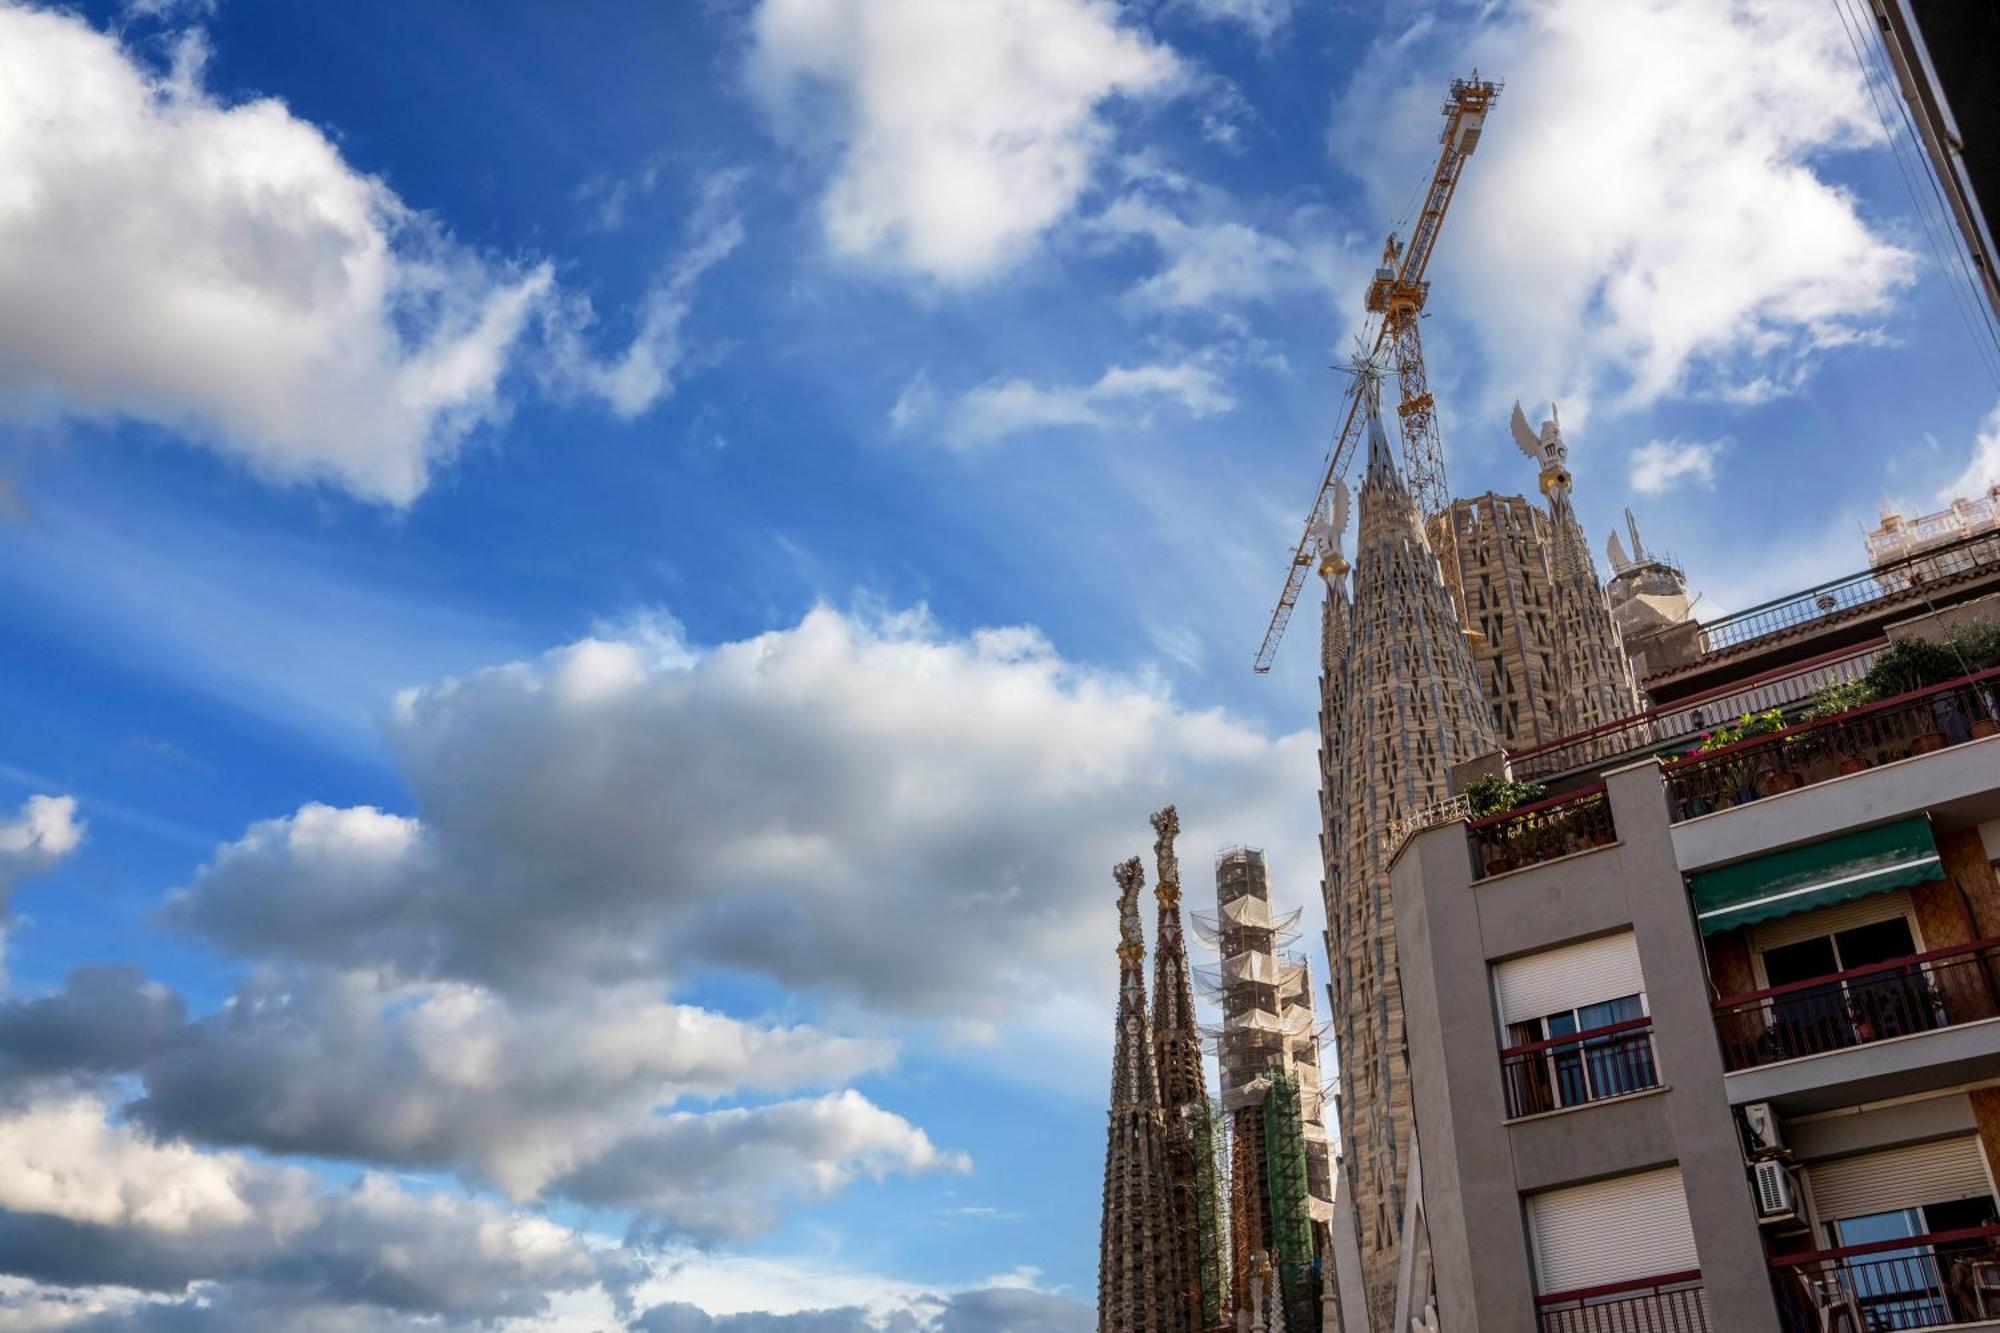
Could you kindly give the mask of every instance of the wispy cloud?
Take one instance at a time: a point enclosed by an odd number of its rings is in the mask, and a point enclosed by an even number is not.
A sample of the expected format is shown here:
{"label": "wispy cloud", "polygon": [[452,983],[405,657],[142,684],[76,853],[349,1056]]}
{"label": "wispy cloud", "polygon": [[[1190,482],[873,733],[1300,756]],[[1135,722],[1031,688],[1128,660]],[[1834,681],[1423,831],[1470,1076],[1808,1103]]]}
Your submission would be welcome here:
{"label": "wispy cloud", "polygon": [[963,393],[948,409],[941,429],[944,440],[958,449],[982,446],[1043,429],[1065,427],[1100,429],[1144,423],[1158,409],[1167,405],[1194,417],[1214,416],[1231,410],[1237,401],[1217,371],[1197,358],[1109,367],[1096,381],[1081,385],[1043,385],[1019,378],[989,382]]}
{"label": "wispy cloud", "polygon": [[1641,495],[1656,496],[1685,485],[1712,489],[1717,479],[1717,461],[1727,446],[1727,441],[1698,441],[1675,439],[1656,439],[1634,448],[1629,457],[1629,483],[1632,490]]}

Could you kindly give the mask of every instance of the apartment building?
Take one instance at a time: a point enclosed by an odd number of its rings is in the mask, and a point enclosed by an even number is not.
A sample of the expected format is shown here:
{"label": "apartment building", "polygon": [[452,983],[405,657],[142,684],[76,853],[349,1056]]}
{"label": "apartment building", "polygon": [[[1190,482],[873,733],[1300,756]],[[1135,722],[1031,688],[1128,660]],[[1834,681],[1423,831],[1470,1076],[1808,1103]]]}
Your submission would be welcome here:
{"label": "apartment building", "polygon": [[[1447,808],[1402,833],[1389,866],[1420,1164],[1421,1244],[1441,1327],[1456,1333],[1657,1330],[1886,1330],[2000,1323],[2000,667],[1979,669],[1827,716],[1801,716],[1815,689],[1859,676],[1897,638],[1937,639],[1955,624],[2000,620],[2000,534],[1987,533],[1911,564],[1875,568],[1705,626],[1697,654],[1645,683],[1653,708],[1512,758],[1513,773],[1546,781],[1547,799],[1475,821]],[[1717,743],[1716,723],[1774,708],[1785,727]]]}

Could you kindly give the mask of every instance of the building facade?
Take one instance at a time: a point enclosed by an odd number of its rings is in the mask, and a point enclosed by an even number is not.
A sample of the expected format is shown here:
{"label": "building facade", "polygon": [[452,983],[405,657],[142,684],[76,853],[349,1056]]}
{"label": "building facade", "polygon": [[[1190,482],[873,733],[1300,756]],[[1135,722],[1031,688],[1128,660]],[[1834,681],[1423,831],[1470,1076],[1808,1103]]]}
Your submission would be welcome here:
{"label": "building facade", "polygon": [[[1763,635],[1730,640],[1688,667],[1678,707],[1632,729],[1625,753],[1546,777],[1559,795],[1528,813],[1421,826],[1395,849],[1390,874],[1422,1171],[1422,1208],[1441,1327],[1453,1330],[1863,1330],[1945,1327],[2000,1319],[2000,665],[1987,666],[1843,713],[1802,714],[1831,656],[1877,653],[1899,638],[1932,638],[1955,624],[2000,621],[2000,558],[1961,577],[1928,585],[1920,606],[1877,578],[1875,602],[1826,607],[1821,589],[1762,610]],[[1757,691],[1790,722],[1784,729],[1702,749],[1692,716]]]}

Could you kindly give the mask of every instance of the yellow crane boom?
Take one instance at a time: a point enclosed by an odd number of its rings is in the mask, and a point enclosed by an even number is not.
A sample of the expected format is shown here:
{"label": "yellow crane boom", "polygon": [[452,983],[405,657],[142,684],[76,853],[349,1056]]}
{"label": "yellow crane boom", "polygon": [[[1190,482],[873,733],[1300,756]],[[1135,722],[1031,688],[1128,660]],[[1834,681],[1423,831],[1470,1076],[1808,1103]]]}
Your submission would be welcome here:
{"label": "yellow crane boom", "polygon": [[[1442,148],[1407,247],[1392,233],[1366,298],[1368,312],[1383,316],[1374,340],[1373,355],[1388,347],[1400,384],[1398,411],[1408,485],[1421,513],[1429,518],[1446,509],[1451,501],[1445,477],[1442,444],[1424,369],[1418,325],[1428,294],[1427,267],[1465,162],[1478,145],[1486,113],[1501,90],[1497,82],[1480,80],[1476,72],[1468,79],[1453,79],[1443,109],[1447,121],[1440,138]],[[1361,426],[1358,395],[1350,391],[1346,415],[1288,571],[1286,586],[1273,612],[1255,662],[1255,672],[1268,673],[1313,561],[1314,520],[1351,456]]]}

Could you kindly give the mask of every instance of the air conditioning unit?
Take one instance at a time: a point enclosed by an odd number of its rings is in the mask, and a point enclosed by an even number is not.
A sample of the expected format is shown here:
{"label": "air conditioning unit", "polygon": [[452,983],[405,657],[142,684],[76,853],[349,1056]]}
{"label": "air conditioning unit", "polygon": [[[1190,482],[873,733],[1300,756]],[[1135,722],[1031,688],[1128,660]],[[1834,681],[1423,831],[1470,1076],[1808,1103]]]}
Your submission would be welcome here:
{"label": "air conditioning unit", "polygon": [[1767,1158],[1753,1163],[1752,1171],[1760,1223],[1791,1220],[1797,1216],[1797,1196],[1788,1165],[1779,1160]]}
{"label": "air conditioning unit", "polygon": [[1778,1118],[1769,1103],[1750,1103],[1741,1108],[1750,1154],[1754,1159],[1783,1154],[1785,1147],[1778,1128]]}

